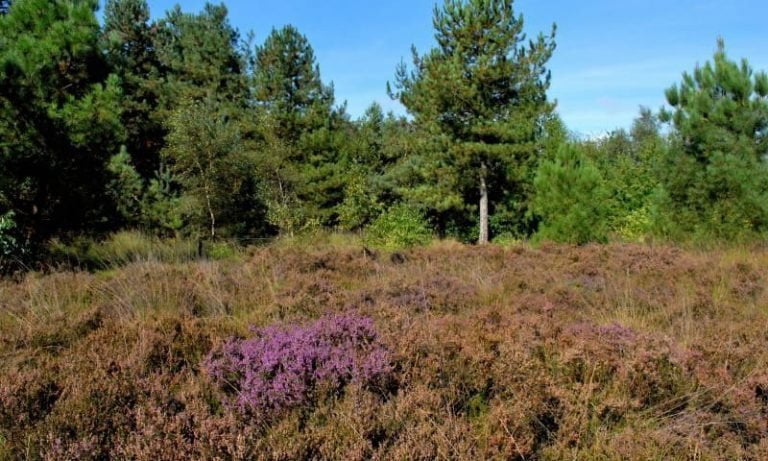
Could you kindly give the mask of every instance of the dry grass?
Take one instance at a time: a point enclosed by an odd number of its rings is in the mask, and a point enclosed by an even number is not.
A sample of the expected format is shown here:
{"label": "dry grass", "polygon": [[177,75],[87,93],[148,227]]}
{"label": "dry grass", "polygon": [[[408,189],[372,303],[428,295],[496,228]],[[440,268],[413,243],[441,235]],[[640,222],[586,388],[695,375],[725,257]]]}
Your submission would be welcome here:
{"label": "dry grass", "polygon": [[[65,272],[0,284],[0,459],[306,459],[729,460],[768,460],[768,295],[768,251],[760,249],[692,250],[634,245],[479,248],[444,242],[402,253],[370,255],[359,246],[331,241],[299,249],[282,242],[227,261],[169,264],[153,261],[132,263],[119,270],[97,274]],[[385,394],[353,386],[275,421],[260,421],[230,412],[200,366],[209,351],[232,335],[247,335],[248,326],[298,322],[345,310],[372,317],[395,360],[397,384]]]}

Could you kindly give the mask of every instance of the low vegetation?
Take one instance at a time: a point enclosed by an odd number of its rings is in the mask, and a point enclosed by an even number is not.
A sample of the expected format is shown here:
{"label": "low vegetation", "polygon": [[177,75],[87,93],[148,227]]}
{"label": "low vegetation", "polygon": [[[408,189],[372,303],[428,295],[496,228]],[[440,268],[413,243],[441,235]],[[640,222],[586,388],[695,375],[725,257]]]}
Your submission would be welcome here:
{"label": "low vegetation", "polygon": [[95,459],[169,460],[180,459],[405,459],[761,460],[768,456],[768,353],[766,349],[768,253],[761,247],[706,251],[632,244],[574,246],[509,244],[473,247],[447,241],[399,252],[366,251],[353,240],[334,237],[325,244],[305,245],[295,241],[240,251],[236,258],[168,263],[161,260],[139,260],[105,272],[63,271],[0,283],[0,459],[90,460]]}

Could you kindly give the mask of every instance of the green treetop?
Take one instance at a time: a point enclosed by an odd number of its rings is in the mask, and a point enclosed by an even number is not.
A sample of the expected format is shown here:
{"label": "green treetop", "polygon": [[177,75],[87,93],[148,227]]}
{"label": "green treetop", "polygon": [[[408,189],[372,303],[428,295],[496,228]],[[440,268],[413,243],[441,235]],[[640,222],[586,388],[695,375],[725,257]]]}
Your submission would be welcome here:
{"label": "green treetop", "polygon": [[167,17],[158,23],[158,34],[155,43],[159,60],[167,77],[162,100],[163,119],[168,120],[169,114],[188,100],[201,101],[205,99],[212,99],[227,103],[244,104],[247,100],[244,58],[240,52],[240,37],[238,31],[231,26],[228,19],[228,12],[226,6],[207,3],[200,14],[184,13],[178,6],[167,13]]}
{"label": "green treetop", "polygon": [[698,162],[707,163],[712,155],[718,152],[736,152],[762,161],[768,153],[768,74],[754,71],[745,59],[739,63],[729,60],[725,50],[724,42],[720,39],[713,61],[696,68],[693,73],[684,73],[682,82],[666,91],[667,102],[674,108],[671,112],[663,111],[662,116],[665,121],[671,121],[681,137],[686,154],[695,158]]}
{"label": "green treetop", "polygon": [[304,131],[322,126],[329,116],[334,101],[333,88],[323,83],[313,50],[307,38],[294,27],[289,25],[281,29],[274,29],[262,46],[257,47],[254,77],[254,95],[257,102],[266,109],[277,124],[278,135],[284,139],[297,141]]}
{"label": "green treetop", "polygon": [[293,26],[272,30],[265,43],[256,49],[253,87],[255,103],[263,109],[263,118],[259,122],[268,175],[264,179],[268,186],[267,201],[273,211],[270,219],[284,234],[309,225],[322,224],[333,225],[337,219],[336,208],[343,199],[345,162],[340,153],[344,138],[341,128],[347,124],[344,108],[334,108],[333,86],[323,84],[313,50],[307,38]]}

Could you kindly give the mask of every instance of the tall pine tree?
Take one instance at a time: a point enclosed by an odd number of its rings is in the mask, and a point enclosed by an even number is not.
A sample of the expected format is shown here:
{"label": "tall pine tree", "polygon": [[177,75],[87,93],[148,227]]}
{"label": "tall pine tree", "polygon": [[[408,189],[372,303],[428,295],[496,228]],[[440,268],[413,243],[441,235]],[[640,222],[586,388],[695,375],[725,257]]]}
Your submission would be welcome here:
{"label": "tall pine tree", "polygon": [[414,69],[410,71],[404,63],[398,68],[394,92],[390,87],[390,94],[401,102],[414,117],[417,124],[435,134],[448,138],[450,153],[445,160],[463,181],[472,184],[472,191],[464,192],[464,197],[477,199],[479,206],[479,243],[489,242],[489,201],[514,201],[521,218],[525,211],[536,154],[536,142],[541,132],[544,117],[553,110],[553,105],[546,99],[551,77],[546,67],[554,49],[554,26],[550,36],[541,35],[527,43],[522,16],[516,16],[512,0],[446,0],[443,6],[435,8],[433,20],[438,46],[422,57],[413,51]]}
{"label": "tall pine tree", "polygon": [[150,11],[146,0],[108,0],[105,7],[103,36],[108,60],[113,72],[121,78],[123,119],[127,134],[126,145],[133,162],[143,178],[150,178],[159,169],[159,154],[162,147],[165,131],[157,113],[163,82],[158,59],[155,50],[156,28],[150,24]]}
{"label": "tall pine tree", "polygon": [[275,224],[286,232],[311,224],[335,224],[337,217],[337,207],[343,199],[345,161],[339,154],[343,138],[341,129],[347,122],[343,108],[335,108],[333,86],[323,84],[313,50],[307,38],[291,25],[272,31],[264,44],[256,49],[253,85],[256,104],[263,109],[262,134],[268,159],[264,179],[270,183],[268,202],[272,203],[272,210],[281,210],[274,217]]}
{"label": "tall pine tree", "polygon": [[323,83],[313,49],[307,38],[291,25],[273,30],[262,46],[257,47],[253,86],[255,99],[270,115],[276,124],[277,135],[286,140],[297,141],[306,132],[323,126],[327,121],[331,113],[334,101],[333,88]]}

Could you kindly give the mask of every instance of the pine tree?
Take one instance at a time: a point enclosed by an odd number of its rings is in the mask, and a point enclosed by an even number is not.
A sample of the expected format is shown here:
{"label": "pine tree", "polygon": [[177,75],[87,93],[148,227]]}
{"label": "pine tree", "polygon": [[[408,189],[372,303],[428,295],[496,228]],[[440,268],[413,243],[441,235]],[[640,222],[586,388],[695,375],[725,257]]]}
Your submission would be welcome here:
{"label": "pine tree", "polygon": [[323,83],[313,50],[307,38],[294,27],[289,25],[281,29],[273,29],[263,45],[256,48],[256,59],[253,80],[255,100],[269,113],[277,125],[277,136],[296,143],[305,132],[324,126],[330,116],[334,100],[333,88]]}
{"label": "pine tree", "polygon": [[110,155],[116,153],[123,138],[118,81],[114,76],[109,76],[99,45],[99,26],[95,13],[98,1],[94,0],[16,0],[9,14],[0,17],[0,107],[0,202],[15,212],[15,220],[26,241],[41,242],[51,236],[67,232],[102,230],[110,225],[111,204],[103,199],[108,178],[106,163]]}
{"label": "pine tree", "polygon": [[253,84],[255,101],[262,110],[264,119],[260,122],[268,173],[264,180],[270,184],[269,198],[274,210],[280,210],[274,218],[288,233],[298,227],[320,224],[333,225],[337,220],[337,208],[343,199],[346,166],[340,152],[345,139],[341,128],[348,125],[344,108],[334,108],[333,86],[323,84],[313,50],[307,38],[291,25],[273,30],[263,45],[256,48]]}
{"label": "pine tree", "polygon": [[198,14],[184,13],[178,5],[167,13],[166,17],[157,24],[157,34],[154,44],[166,79],[161,99],[161,120],[168,120],[171,114],[186,101],[216,100],[224,104],[244,106],[248,99],[244,57],[240,51],[240,36],[237,30],[230,25],[228,18],[228,11],[225,6],[206,3],[203,11]]}
{"label": "pine tree", "polygon": [[532,205],[533,211],[542,219],[537,238],[563,243],[585,244],[591,242],[601,242],[607,240],[609,205],[608,195],[604,180],[598,168],[584,154],[577,146],[567,144],[562,146],[553,160],[547,160],[541,163],[534,181],[535,195]]}
{"label": "pine tree", "polygon": [[526,45],[523,17],[515,14],[512,0],[446,0],[442,8],[436,7],[433,20],[438,46],[422,57],[413,51],[414,70],[410,71],[403,63],[397,70],[395,91],[390,90],[391,95],[402,102],[419,125],[448,138],[450,145],[449,161],[452,168],[461,172],[462,179],[474,183],[474,191],[463,195],[479,199],[479,243],[486,243],[489,239],[489,202],[491,197],[502,199],[504,191],[510,191],[515,201],[524,205],[529,189],[526,183],[535,160],[535,143],[541,131],[543,117],[553,111],[553,105],[547,101],[546,93],[550,83],[550,74],[545,67],[554,50],[554,27],[550,36],[540,35]]}
{"label": "pine tree", "polygon": [[105,7],[103,37],[109,63],[113,72],[120,77],[123,97],[122,102],[123,113],[122,118],[126,131],[126,146],[138,171],[146,181],[153,176],[159,167],[159,154],[162,147],[165,131],[157,113],[162,86],[162,77],[159,63],[153,43],[156,38],[156,28],[150,24],[150,12],[146,0],[108,0]]}
{"label": "pine tree", "polygon": [[696,68],[692,74],[685,73],[681,84],[667,90],[666,97],[673,111],[662,111],[664,121],[671,121],[682,139],[686,155],[690,155],[699,163],[706,164],[715,152],[732,153],[763,160],[768,152],[768,74],[761,72],[756,73],[745,59],[738,63],[730,60],[726,54],[724,41],[720,38],[713,61]]}
{"label": "pine tree", "polygon": [[700,237],[729,239],[768,231],[768,180],[766,176],[766,156],[768,152],[768,73],[754,71],[745,59],[738,63],[729,59],[725,51],[724,42],[720,40],[713,61],[696,68],[692,74],[685,73],[681,84],[673,86],[665,93],[672,110],[662,112],[662,119],[672,122],[676,141],[662,171],[663,192],[662,203],[671,226],[664,229],[664,233],[674,233],[673,227],[679,232],[696,234]]}

